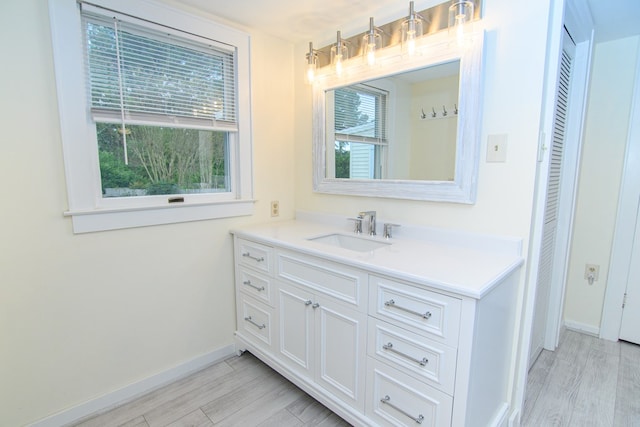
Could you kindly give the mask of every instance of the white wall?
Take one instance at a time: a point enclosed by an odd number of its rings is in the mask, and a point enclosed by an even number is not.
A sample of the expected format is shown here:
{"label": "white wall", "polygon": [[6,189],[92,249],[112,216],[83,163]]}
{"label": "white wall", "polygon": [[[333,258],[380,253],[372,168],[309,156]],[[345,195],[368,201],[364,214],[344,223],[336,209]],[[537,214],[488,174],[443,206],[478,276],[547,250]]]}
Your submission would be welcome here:
{"label": "white wall", "polygon": [[[599,330],[607,280],[625,150],[629,125],[629,115],[632,98],[640,35],[628,38],[597,44],[595,48],[589,94],[584,143],[582,151],[574,229],[566,291],[564,318],[568,326],[597,334]],[[585,264],[600,265],[599,280],[590,286],[584,276]]]}
{"label": "white wall", "polygon": [[[411,134],[410,179],[425,180],[453,181],[455,174],[455,165],[457,125],[457,117],[453,111],[454,104],[458,102],[459,74],[418,83],[412,85],[412,97]],[[424,111],[429,118],[434,108],[439,119],[423,119],[415,112]],[[442,109],[444,105],[448,111],[447,118],[442,118]]]}
{"label": "white wall", "polygon": [[0,114],[3,131],[0,146],[0,309],[0,425],[15,426],[33,422],[176,366],[184,362],[232,344],[235,325],[231,236],[228,229],[249,222],[269,221],[269,201],[280,200],[280,219],[294,217],[293,163],[294,143],[291,121],[294,116],[292,44],[257,33],[252,33],[254,161],[255,216],[78,235],[73,235],[70,219],[62,216],[67,207],[47,7],[43,0],[6,0],[0,3],[2,66],[0,70]]}

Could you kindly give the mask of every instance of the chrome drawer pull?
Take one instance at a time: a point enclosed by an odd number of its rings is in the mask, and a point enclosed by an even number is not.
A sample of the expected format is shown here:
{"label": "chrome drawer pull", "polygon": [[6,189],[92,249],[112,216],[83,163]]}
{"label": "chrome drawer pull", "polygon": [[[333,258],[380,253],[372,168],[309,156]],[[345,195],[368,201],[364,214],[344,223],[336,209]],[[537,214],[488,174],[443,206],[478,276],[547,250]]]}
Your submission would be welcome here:
{"label": "chrome drawer pull", "polygon": [[259,324],[254,321],[253,321],[251,316],[248,316],[243,319],[246,321],[247,321],[255,326],[259,329],[263,329],[267,327],[266,326],[265,324]]}
{"label": "chrome drawer pull", "polygon": [[420,317],[425,319],[429,319],[432,315],[431,312],[428,311],[424,313],[420,313],[410,309],[397,305],[393,299],[390,300],[385,302],[384,305],[388,307],[394,307],[398,309]]}
{"label": "chrome drawer pull", "polygon": [[263,286],[258,287],[258,286],[252,284],[250,280],[247,280],[243,282],[243,284],[251,287],[259,291],[264,291],[265,289],[265,287]]}
{"label": "chrome drawer pull", "polygon": [[245,252],[247,253],[242,253],[242,256],[245,257],[255,260],[257,262],[262,262],[264,261],[264,257],[256,257],[251,255],[250,252]]}
{"label": "chrome drawer pull", "polygon": [[396,354],[409,360],[419,364],[420,366],[424,366],[429,363],[428,362],[428,358],[424,357],[420,360],[413,357],[397,350],[393,348],[393,344],[390,342],[388,343],[383,345],[382,347],[385,351],[386,350],[390,351]]}
{"label": "chrome drawer pull", "polygon": [[415,417],[403,410],[399,408],[395,405],[390,402],[391,398],[387,395],[385,395],[385,397],[379,400],[384,404],[388,405],[399,412],[415,421],[417,423],[421,425],[425,417],[421,414],[419,414],[418,417]]}

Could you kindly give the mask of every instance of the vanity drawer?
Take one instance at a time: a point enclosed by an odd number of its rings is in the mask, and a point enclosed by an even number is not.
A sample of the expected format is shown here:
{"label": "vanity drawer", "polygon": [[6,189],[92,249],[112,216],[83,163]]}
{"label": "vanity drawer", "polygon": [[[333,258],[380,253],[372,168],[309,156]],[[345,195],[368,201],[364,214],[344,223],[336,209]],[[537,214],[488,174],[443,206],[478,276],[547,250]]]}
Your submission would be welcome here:
{"label": "vanity drawer", "polygon": [[370,288],[370,298],[369,305],[370,315],[393,323],[402,325],[417,333],[442,342],[453,347],[457,347],[460,320],[461,300],[402,282],[370,274],[369,282]]}
{"label": "vanity drawer", "polygon": [[370,317],[368,336],[368,355],[390,364],[394,367],[417,379],[421,380],[449,394],[453,394],[454,388],[457,353],[456,349],[426,338],[390,324]]}
{"label": "vanity drawer", "polygon": [[239,309],[237,315],[237,328],[239,333],[258,346],[265,347],[271,349],[273,337],[272,329],[273,325],[273,310],[264,304],[246,295],[239,293],[240,300]]}
{"label": "vanity drawer", "polygon": [[270,277],[257,273],[250,269],[240,266],[238,269],[237,288],[243,292],[265,302],[273,307],[272,279]]}
{"label": "vanity drawer", "polygon": [[277,276],[299,285],[321,292],[336,299],[354,306],[366,313],[366,306],[367,274],[363,271],[340,264],[312,257],[282,251],[277,254]]}
{"label": "vanity drawer", "polygon": [[451,418],[453,402],[452,397],[378,361],[369,357],[367,382],[368,386],[367,395],[366,416],[382,426],[431,426],[438,427],[451,425]]}
{"label": "vanity drawer", "polygon": [[239,238],[238,238],[236,243],[236,259],[239,264],[260,270],[271,274],[273,270],[273,248],[262,244]]}

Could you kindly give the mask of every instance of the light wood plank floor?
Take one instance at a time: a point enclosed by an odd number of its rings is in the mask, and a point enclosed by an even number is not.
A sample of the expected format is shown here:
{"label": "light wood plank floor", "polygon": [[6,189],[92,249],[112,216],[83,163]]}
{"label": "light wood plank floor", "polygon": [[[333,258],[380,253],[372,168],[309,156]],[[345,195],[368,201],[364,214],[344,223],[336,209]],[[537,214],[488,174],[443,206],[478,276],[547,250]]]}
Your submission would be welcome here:
{"label": "light wood plank floor", "polygon": [[233,357],[141,397],[131,402],[76,424],[83,427],[165,427],[249,426],[272,427],[349,427],[346,422],[246,351],[241,357]]}
{"label": "light wood plank floor", "polygon": [[[248,352],[239,357],[233,357],[117,408],[77,424],[82,427],[124,426],[129,427],[244,426],[278,427],[311,426],[326,427],[333,426],[348,427],[348,423],[314,400]],[[571,331],[564,331],[559,348],[556,352],[543,351],[530,371],[522,423],[524,427],[570,426],[627,427],[640,427],[640,346],[627,343],[613,343]]]}
{"label": "light wood plank floor", "polygon": [[595,426],[600,427],[640,427],[640,346],[624,342],[610,342],[572,331],[565,331],[561,337],[560,344],[556,352],[543,351],[529,372],[525,403],[522,420],[522,427],[564,426],[577,427]]}

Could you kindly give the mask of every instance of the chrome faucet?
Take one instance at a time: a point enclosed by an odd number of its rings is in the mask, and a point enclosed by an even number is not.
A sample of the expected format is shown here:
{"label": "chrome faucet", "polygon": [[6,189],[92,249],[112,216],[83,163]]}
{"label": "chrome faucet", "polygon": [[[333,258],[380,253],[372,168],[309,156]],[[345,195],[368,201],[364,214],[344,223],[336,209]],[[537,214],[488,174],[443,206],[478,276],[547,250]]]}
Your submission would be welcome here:
{"label": "chrome faucet", "polygon": [[362,211],[364,212],[360,212],[358,216],[362,218],[368,217],[368,225],[367,229],[370,236],[375,236],[376,234],[376,211]]}

